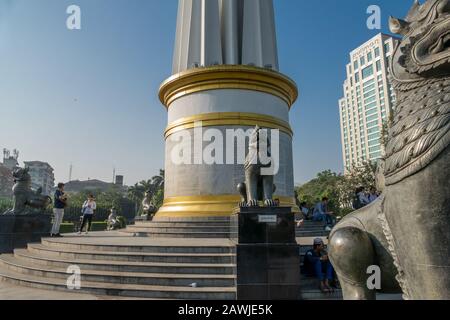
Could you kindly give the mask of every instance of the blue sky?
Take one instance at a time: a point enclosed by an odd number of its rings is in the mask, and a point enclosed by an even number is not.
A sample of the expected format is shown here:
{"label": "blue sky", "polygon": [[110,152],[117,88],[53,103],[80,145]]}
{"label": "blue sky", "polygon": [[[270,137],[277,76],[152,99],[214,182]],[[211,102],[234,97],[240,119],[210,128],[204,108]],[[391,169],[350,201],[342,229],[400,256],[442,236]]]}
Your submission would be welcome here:
{"label": "blue sky", "polygon": [[[125,183],[131,184],[154,175],[164,164],[164,149],[163,132],[166,126],[166,112],[157,98],[159,84],[170,75],[178,0],[0,0],[0,148],[20,149],[20,161],[37,160],[47,161],[54,167],[57,181],[67,181],[71,162],[74,179],[96,178],[111,181],[114,166],[125,177]],[[317,172],[328,169],[342,172],[342,161],[337,101],[342,96],[342,85],[350,51],[380,32],[389,33],[386,28],[388,15],[405,16],[413,0],[325,0],[317,1],[295,0],[274,0],[281,71],[295,80],[300,88],[300,98],[291,112],[291,123],[295,133],[294,142],[295,182],[301,183],[313,178]],[[72,4],[80,5],[82,12],[82,31],[69,31],[66,27],[66,8]],[[382,8],[382,30],[368,30],[366,8],[374,3]]]}

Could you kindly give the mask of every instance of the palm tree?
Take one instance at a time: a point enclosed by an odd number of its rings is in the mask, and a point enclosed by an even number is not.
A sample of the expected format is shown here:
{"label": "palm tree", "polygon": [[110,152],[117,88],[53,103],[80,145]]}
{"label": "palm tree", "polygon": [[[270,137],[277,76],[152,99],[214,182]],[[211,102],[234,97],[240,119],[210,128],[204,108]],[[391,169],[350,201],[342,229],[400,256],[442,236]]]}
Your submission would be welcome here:
{"label": "palm tree", "polygon": [[143,180],[128,189],[128,198],[135,202],[136,208],[136,212],[140,211],[142,202],[145,196],[145,193],[148,192],[153,202],[157,205],[161,204],[164,193],[165,171],[160,169],[159,175],[154,176],[149,180]]}
{"label": "palm tree", "polygon": [[160,171],[159,175],[152,177],[152,179],[151,179],[153,186],[154,184],[157,190],[164,189],[165,177],[165,170],[160,170]]}
{"label": "palm tree", "polygon": [[134,202],[135,204],[135,208],[136,214],[139,210],[139,207],[144,197],[145,190],[142,186],[137,183],[135,185],[128,188],[128,198]]}

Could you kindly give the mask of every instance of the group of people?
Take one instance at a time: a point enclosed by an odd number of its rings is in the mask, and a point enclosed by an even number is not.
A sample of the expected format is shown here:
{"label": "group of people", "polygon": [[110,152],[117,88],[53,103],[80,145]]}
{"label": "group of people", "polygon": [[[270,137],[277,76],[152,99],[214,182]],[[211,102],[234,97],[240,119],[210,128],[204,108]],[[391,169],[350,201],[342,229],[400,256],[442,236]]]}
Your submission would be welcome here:
{"label": "group of people", "polygon": [[373,187],[370,187],[368,193],[364,187],[360,187],[355,190],[355,195],[354,200],[352,205],[354,210],[358,210],[370,204],[376,200],[377,200],[380,195],[376,188],[372,186]]}
{"label": "group of people", "polygon": [[337,222],[336,214],[328,209],[329,198],[323,197],[321,201],[317,202],[313,208],[309,208],[306,202],[302,202],[300,205],[300,209],[304,217],[304,219],[319,222],[326,222],[326,228],[329,232]]}
{"label": "group of people", "polygon": [[[64,214],[64,210],[67,206],[68,196],[64,189],[65,185],[63,183],[59,183],[55,192],[54,197],[54,218],[50,236],[53,237],[63,237],[60,233],[60,227],[63,220]],[[89,194],[86,201],[83,203],[81,211],[82,215],[81,222],[78,234],[81,234],[84,228],[86,227],[85,232],[87,235],[91,227],[92,221],[95,211],[97,207],[94,196],[91,194]]]}

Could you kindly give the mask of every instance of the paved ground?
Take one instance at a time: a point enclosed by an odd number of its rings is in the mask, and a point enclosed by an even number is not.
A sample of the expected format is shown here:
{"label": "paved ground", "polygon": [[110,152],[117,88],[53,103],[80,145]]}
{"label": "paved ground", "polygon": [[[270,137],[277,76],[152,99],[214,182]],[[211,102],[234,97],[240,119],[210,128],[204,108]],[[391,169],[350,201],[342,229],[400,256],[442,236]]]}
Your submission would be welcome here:
{"label": "paved ground", "polygon": [[[98,296],[86,294],[70,293],[61,292],[57,291],[49,291],[17,286],[7,284],[3,282],[0,282],[0,300],[78,300],[76,301],[85,300],[128,300],[124,298],[112,297]],[[377,300],[402,300],[401,295],[395,295],[381,294],[377,296]],[[135,299],[127,299],[130,300],[137,300]]]}
{"label": "paved ground", "polygon": [[92,295],[86,294],[69,293],[58,291],[54,291],[42,290],[25,287],[16,286],[8,284],[4,282],[0,282],[0,300],[105,300],[109,297],[100,297]]}
{"label": "paved ground", "polygon": [[156,238],[136,237],[124,235],[124,233],[108,232],[92,232],[87,235],[83,234],[82,235],[74,234],[67,234],[62,238],[55,238],[55,241],[61,240],[66,243],[86,244],[107,245],[139,246],[145,245],[158,246],[176,246],[181,247],[200,246],[204,247],[225,246],[231,246],[235,245],[229,239],[211,238],[212,239],[198,238],[189,239],[181,238]]}

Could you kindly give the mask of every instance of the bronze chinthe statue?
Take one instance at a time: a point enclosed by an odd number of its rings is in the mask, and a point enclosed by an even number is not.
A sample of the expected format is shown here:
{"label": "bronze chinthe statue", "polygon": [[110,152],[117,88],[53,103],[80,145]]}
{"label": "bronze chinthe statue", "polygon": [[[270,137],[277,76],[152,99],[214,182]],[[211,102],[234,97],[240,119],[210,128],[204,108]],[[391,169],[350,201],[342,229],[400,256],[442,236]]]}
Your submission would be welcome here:
{"label": "bronze chinthe statue", "polygon": [[34,192],[31,188],[31,177],[29,174],[29,168],[16,168],[13,173],[14,180],[13,193],[14,200],[13,201],[13,209],[4,213],[4,215],[25,215],[33,213],[40,212],[44,211],[51,203],[51,198],[47,196],[42,195],[42,190],[41,188]]}
{"label": "bronze chinthe statue", "polygon": [[[271,164],[270,162],[265,164],[260,160],[264,157],[270,158],[271,156],[269,150],[270,146],[270,142],[266,134],[265,135],[257,125],[250,137],[249,150],[245,163],[245,183],[240,183],[237,187],[241,197],[240,207],[257,207],[259,204],[259,200],[263,202],[265,206],[272,207],[278,206],[273,199],[273,195],[276,190],[276,186],[274,184],[274,175],[261,175],[261,168],[270,168]],[[266,143],[261,145],[261,137],[265,137]],[[266,153],[263,156],[262,153]]]}
{"label": "bronze chinthe statue", "polygon": [[449,150],[450,132],[450,0],[429,0],[422,5],[416,1],[405,20],[390,18],[390,31],[404,36],[391,58],[391,80],[397,95],[397,101],[386,147],[383,182],[385,186],[383,194],[375,203],[352,214],[337,225],[330,236],[330,256],[340,279],[345,299],[375,299],[375,291],[369,289],[366,283],[369,276],[367,272],[369,266],[378,265],[381,269],[381,292],[394,292],[401,288],[405,299],[450,299],[450,154]]}

